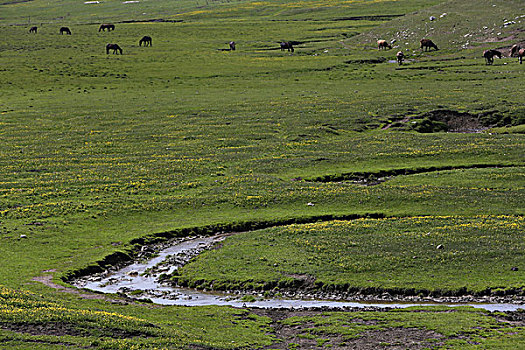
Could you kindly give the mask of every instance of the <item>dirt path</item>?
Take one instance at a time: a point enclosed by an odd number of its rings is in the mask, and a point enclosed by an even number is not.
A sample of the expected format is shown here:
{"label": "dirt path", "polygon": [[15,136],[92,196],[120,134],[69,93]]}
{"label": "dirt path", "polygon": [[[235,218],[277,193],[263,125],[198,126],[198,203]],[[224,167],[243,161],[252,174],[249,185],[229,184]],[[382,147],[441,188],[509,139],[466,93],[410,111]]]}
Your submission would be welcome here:
{"label": "dirt path", "polygon": [[[54,275],[46,274],[45,275],[39,276],[32,278],[32,282],[33,281],[39,282],[47,286],[59,291],[76,295],[84,299],[96,299],[101,300],[108,301],[112,303],[124,304],[128,304],[130,302],[122,300],[110,298],[105,295],[89,292],[83,291],[79,289],[67,287],[57,284],[52,281]],[[45,272],[55,272],[55,270],[46,270]]]}

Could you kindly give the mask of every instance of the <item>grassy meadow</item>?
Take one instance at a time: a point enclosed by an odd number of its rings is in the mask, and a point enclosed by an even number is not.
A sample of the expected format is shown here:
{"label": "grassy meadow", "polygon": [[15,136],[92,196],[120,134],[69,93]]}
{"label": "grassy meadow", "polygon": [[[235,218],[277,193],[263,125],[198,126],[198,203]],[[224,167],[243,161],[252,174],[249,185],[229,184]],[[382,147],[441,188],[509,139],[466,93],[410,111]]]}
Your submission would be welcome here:
{"label": "grassy meadow", "polygon": [[[0,4],[0,284],[0,348],[26,349],[83,348],[122,349],[224,349],[337,347],[378,327],[347,327],[355,315],[331,328],[321,320],[297,320],[312,328],[292,338],[280,338],[271,328],[280,321],[249,311],[223,307],[181,308],[103,299],[90,299],[39,283],[33,279],[48,273],[60,287],[68,284],[63,278],[116,252],[136,249],[131,241],[185,228],[263,222],[308,221],[318,217],[363,216],[361,220],[324,222],[278,227],[231,236],[220,249],[207,252],[181,270],[174,280],[190,286],[248,288],[296,286],[307,275],[320,288],[460,293],[525,294],[523,219],[525,196],[523,65],[507,54],[512,44],[525,45],[525,4],[518,0],[480,0],[475,7],[465,0],[359,0],[251,1],[167,0],[128,2],[110,0],[97,3],[34,0],[25,2],[5,1]],[[506,324],[502,319],[470,309],[452,311],[445,317],[457,317],[457,329],[445,328],[444,310],[428,308],[422,321],[419,309],[396,313],[367,314],[388,329],[415,327],[444,336],[427,348],[512,349],[525,341],[523,323]],[[348,180],[355,173],[374,179],[385,173],[397,174],[371,187]],[[485,48],[501,49],[505,56],[487,67],[481,55]],[[418,39],[432,38],[441,50],[422,53]],[[393,50],[377,51],[377,39],[395,40]],[[105,54],[106,43],[119,43],[124,55]],[[295,53],[279,50],[280,40],[295,42]],[[452,132],[456,120],[477,132]],[[115,23],[115,32],[97,32],[100,23]],[[137,46],[144,34],[153,37],[153,47]],[[394,62],[398,49],[408,58],[400,67]],[[61,26],[69,26],[73,35],[59,35]],[[232,39],[238,44],[235,51],[225,50]],[[27,33],[36,24],[38,34]],[[385,219],[364,218],[372,214]],[[311,338],[312,344],[297,341]]]}

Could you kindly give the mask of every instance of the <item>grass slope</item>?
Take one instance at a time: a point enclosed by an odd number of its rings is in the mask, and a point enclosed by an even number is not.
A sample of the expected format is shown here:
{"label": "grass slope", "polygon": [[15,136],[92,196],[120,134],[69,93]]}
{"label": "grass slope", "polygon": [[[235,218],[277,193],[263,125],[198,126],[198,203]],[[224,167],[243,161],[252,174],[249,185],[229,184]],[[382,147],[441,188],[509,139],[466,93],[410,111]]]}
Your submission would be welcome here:
{"label": "grass slope", "polygon": [[[504,47],[524,39],[521,1],[484,1],[474,8],[465,1],[327,1],[217,2],[161,1],[124,4],[118,0],[86,5],[82,2],[36,0],[28,2],[4,2],[0,7],[0,245],[0,282],[10,288],[27,288],[70,309],[98,308],[194,332],[210,347],[235,348],[220,338],[223,322],[237,321],[235,309],[209,308],[212,319],[199,317],[199,309],[116,306],[106,302],[85,300],[30,281],[45,270],[54,269],[55,281],[73,269],[85,267],[118,250],[127,249],[129,241],[153,233],[208,224],[375,212],[399,216],[429,216],[523,215],[523,135],[505,133],[507,125],[523,126],[522,68],[515,59],[504,58],[487,68],[479,55],[494,30]],[[490,164],[507,168],[465,169],[400,177],[371,188],[345,182],[308,182],[298,180],[355,172]],[[481,120],[480,128],[499,126],[498,134],[416,133],[422,126],[441,126],[429,112],[437,110],[468,112]],[[373,44],[379,38],[394,39],[411,53],[406,65],[399,67],[390,62],[396,51],[378,52]],[[252,338],[240,323],[232,326],[231,339],[248,347],[268,344],[263,321]],[[419,36],[438,37],[439,52],[417,53]],[[22,349],[32,337],[2,330],[7,346]],[[297,41],[295,54],[278,51],[279,40]],[[124,48],[124,55],[105,55],[105,45],[112,41]],[[145,34],[153,36],[153,48],[138,47],[138,40]],[[115,32],[97,32],[100,22],[116,22]],[[158,345],[188,347],[197,339],[187,335],[176,345]],[[42,347],[60,347],[64,339],[51,338]],[[69,25],[74,35],[58,35],[58,27]],[[236,52],[222,51],[231,39],[238,43]],[[146,348],[153,345],[134,339],[126,344]],[[483,29],[494,17],[493,3],[499,14],[487,31]],[[29,25],[39,25],[37,35],[27,33]],[[468,32],[475,36],[463,50]],[[517,22],[502,28],[503,18]],[[168,322],[173,316],[181,320],[176,326]],[[426,21],[430,14],[440,18],[432,23]],[[513,281],[499,285],[503,288],[515,286]],[[174,22],[130,21],[162,19]]]}

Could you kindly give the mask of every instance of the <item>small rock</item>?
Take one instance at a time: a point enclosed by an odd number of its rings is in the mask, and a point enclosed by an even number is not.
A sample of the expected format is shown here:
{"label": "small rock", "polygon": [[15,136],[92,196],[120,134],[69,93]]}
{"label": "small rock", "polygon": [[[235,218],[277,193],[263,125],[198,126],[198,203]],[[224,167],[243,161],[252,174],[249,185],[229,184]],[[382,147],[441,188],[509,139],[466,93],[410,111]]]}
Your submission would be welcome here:
{"label": "small rock", "polygon": [[519,270],[518,267],[513,267],[512,266],[511,271],[518,271]]}
{"label": "small rock", "polygon": [[128,276],[133,277],[134,277],[138,276],[138,272],[136,271],[130,271],[129,273],[128,271]]}
{"label": "small rock", "polygon": [[314,206],[315,204],[311,202],[309,202],[308,201],[307,206]]}
{"label": "small rock", "polygon": [[27,235],[23,234],[21,234],[20,237],[20,239],[27,238]]}
{"label": "small rock", "polygon": [[435,248],[438,249],[442,249],[445,247],[441,244],[440,244]]}
{"label": "small rock", "polygon": [[431,16],[430,16],[429,20],[432,21],[434,21],[436,18],[437,17]]}

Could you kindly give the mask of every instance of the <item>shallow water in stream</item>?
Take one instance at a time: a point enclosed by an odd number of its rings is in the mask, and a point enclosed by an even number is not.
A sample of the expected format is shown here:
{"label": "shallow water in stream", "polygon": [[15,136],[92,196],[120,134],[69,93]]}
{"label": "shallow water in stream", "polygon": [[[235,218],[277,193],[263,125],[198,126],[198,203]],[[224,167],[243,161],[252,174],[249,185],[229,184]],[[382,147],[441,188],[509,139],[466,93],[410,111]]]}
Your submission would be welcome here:
{"label": "shallow water in stream", "polygon": [[404,308],[412,306],[429,306],[433,305],[448,306],[470,306],[491,311],[512,311],[525,308],[524,303],[471,303],[423,301],[369,301],[298,299],[258,298],[252,302],[244,302],[241,298],[250,293],[242,294],[213,293],[184,288],[176,288],[160,283],[157,278],[161,273],[169,274],[205,249],[209,249],[212,245],[225,239],[227,235],[217,235],[219,236],[200,237],[183,240],[157,252],[153,258],[147,260],[135,262],[118,270],[108,272],[102,275],[87,276],[71,283],[77,287],[104,293],[122,293],[132,298],[143,299],[148,299],[157,304],[189,306],[224,305],[239,307],[284,308],[311,308],[315,307],[342,308]]}

